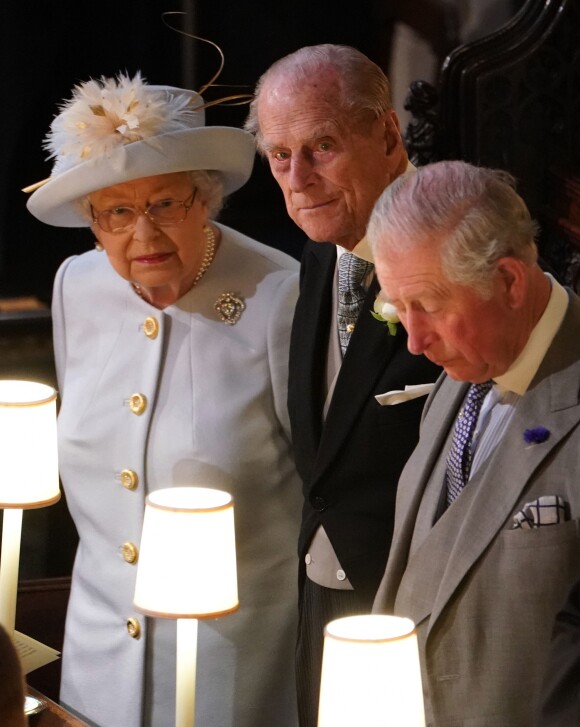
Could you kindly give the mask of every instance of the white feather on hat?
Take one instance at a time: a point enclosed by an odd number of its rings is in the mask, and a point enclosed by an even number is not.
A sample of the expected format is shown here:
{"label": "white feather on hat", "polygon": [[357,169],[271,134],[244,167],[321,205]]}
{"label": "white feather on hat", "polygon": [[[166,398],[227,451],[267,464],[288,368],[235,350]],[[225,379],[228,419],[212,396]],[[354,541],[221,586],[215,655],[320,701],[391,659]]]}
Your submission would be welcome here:
{"label": "white feather on hat", "polygon": [[44,146],[55,161],[50,178],[26,190],[36,189],[26,204],[30,212],[42,221],[53,225],[71,227],[86,226],[90,223],[81,213],[78,200],[91,192],[138,178],[175,172],[205,169],[222,172],[224,193],[228,194],[242,186],[250,176],[254,160],[255,148],[253,137],[242,129],[216,126],[206,127],[203,100],[199,94],[190,90],[145,84],[138,72],[133,78],[121,74],[116,78],[95,79],[75,86],[72,98],[61,105],[60,112],[53,121]]}

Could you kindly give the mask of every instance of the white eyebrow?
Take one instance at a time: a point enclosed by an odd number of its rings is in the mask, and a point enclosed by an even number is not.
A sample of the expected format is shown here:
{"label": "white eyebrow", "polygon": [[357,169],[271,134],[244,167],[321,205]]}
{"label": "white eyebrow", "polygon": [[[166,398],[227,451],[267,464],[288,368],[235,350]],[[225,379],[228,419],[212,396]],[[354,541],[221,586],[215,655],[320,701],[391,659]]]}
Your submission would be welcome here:
{"label": "white eyebrow", "polygon": [[[307,137],[301,140],[301,145],[312,145],[318,140],[325,137],[335,138],[340,134],[341,130],[338,124],[329,120],[327,120],[314,129]],[[267,141],[262,138],[259,142],[259,148],[264,152],[270,152],[275,149],[285,149],[290,148],[287,144],[281,143],[274,143]]]}

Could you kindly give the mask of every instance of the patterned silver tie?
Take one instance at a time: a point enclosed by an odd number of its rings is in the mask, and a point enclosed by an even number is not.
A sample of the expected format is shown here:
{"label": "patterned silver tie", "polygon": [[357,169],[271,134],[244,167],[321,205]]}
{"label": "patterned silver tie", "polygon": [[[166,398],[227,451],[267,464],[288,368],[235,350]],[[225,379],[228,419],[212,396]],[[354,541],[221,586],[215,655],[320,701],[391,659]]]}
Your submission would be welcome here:
{"label": "patterned silver tie", "polygon": [[484,400],[492,385],[492,380],[477,384],[471,384],[464,404],[456,420],[451,446],[447,459],[446,481],[447,487],[447,507],[453,502],[465,486],[469,478],[472,460],[471,444],[479,413]]}
{"label": "patterned silver tie", "polygon": [[346,350],[366,296],[366,292],[362,284],[365,278],[374,268],[373,264],[362,259],[350,253],[343,253],[340,257],[338,263],[338,305],[337,312],[339,339],[343,357]]}

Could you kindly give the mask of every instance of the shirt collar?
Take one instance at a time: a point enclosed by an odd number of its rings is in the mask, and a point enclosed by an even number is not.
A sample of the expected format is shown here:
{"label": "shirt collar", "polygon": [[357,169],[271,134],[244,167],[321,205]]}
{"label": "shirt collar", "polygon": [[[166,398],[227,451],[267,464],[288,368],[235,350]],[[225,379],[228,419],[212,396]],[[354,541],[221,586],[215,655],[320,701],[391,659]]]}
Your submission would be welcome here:
{"label": "shirt collar", "polygon": [[370,245],[366,236],[353,248],[352,253],[358,257],[366,261],[374,264],[374,261]]}
{"label": "shirt collar", "polygon": [[546,273],[551,282],[551,293],[546,309],[533,329],[527,342],[520,354],[505,373],[495,378],[496,383],[503,391],[511,391],[521,396],[526,392],[549,348],[565,316],[569,302],[568,296],[564,288],[550,275]]}

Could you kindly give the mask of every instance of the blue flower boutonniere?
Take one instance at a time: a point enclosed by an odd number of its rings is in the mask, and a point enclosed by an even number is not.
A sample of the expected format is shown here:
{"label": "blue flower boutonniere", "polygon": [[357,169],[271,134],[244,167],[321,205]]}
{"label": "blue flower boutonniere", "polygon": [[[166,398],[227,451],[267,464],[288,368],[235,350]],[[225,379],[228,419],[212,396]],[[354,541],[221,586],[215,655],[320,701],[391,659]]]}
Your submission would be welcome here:
{"label": "blue flower boutonniere", "polygon": [[542,426],[538,426],[530,429],[526,429],[523,434],[524,442],[529,445],[540,444],[546,441],[550,436],[550,431],[546,428]]}
{"label": "blue flower boutonniere", "polygon": [[379,294],[376,299],[371,314],[375,319],[387,325],[388,329],[389,335],[395,336],[397,333],[397,326],[400,321],[396,308],[390,303],[384,301]]}

